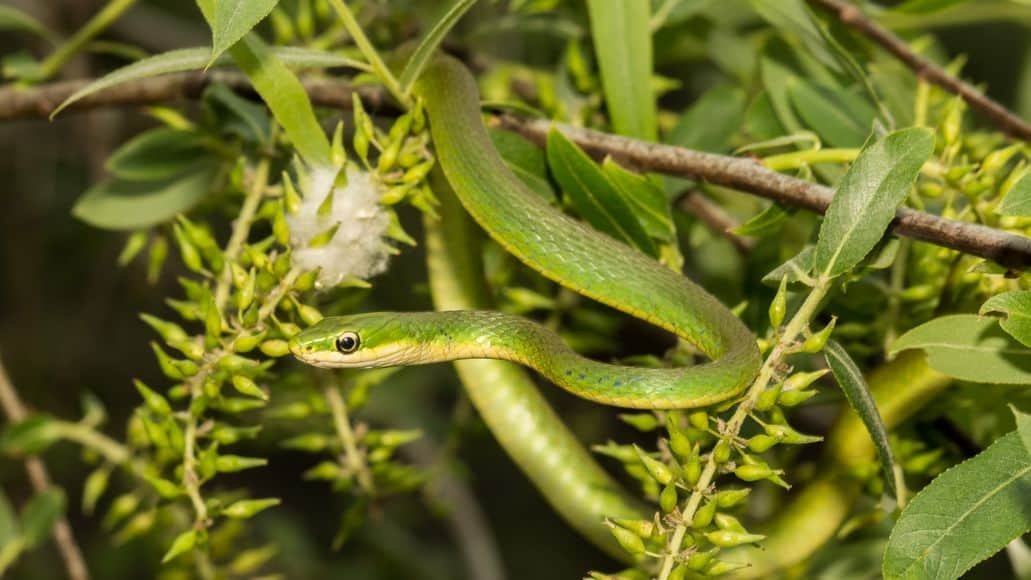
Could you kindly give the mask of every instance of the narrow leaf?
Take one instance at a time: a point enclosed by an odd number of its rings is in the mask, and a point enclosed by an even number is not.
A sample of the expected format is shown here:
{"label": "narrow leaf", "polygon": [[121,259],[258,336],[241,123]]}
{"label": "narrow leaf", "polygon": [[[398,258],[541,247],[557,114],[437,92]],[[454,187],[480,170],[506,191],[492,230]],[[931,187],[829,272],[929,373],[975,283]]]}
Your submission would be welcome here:
{"label": "narrow leaf", "polygon": [[657,122],[656,105],[651,81],[653,58],[649,21],[650,17],[650,3],[639,0],[587,0],[594,46],[601,73],[605,101],[616,133],[627,136],[653,141],[657,138]]}
{"label": "narrow leaf", "polygon": [[822,64],[835,70],[840,70],[837,60],[832,53],[832,49],[828,47],[816,24],[810,16],[803,0],[751,0],[751,4],[758,14],[778,29],[801,40],[810,54],[817,58]]}
{"label": "narrow leaf", "polygon": [[[104,90],[124,83],[172,73],[203,69],[208,62],[211,50],[206,47],[195,47],[174,50],[149,57],[115,70],[95,80],[73,94],[58,106],[51,115],[51,119],[64,109],[76,102]],[[367,70],[368,66],[353,59],[328,52],[295,47],[278,47],[271,50],[285,65],[298,68],[306,67],[323,68],[346,67]],[[218,66],[231,64],[231,60],[223,55],[214,64]]]}
{"label": "narrow leaf", "polygon": [[716,153],[723,153],[729,151],[731,138],[740,128],[744,120],[746,100],[746,95],[741,89],[730,85],[718,85],[699,97],[681,116],[664,140],[667,144]]}
{"label": "narrow leaf", "polygon": [[64,512],[65,506],[65,496],[61,488],[52,488],[34,496],[24,508],[21,513],[20,524],[26,546],[30,548],[38,544],[48,536],[54,524]]}
{"label": "narrow leaf", "polygon": [[625,169],[607,157],[602,164],[602,170],[633,211],[648,234],[658,240],[669,242],[675,237],[675,229],[670,202],[663,191],[650,180]]}
{"label": "narrow leaf", "polygon": [[1031,455],[1031,415],[1020,411],[1015,407],[1011,405],[1011,409],[1014,414],[1018,432],[1026,451]]}
{"label": "narrow leaf", "polygon": [[274,7],[278,4],[278,0],[218,0],[215,4],[214,19],[211,23],[213,45],[208,62],[213,62],[225,51],[236,43],[270,13]]}
{"label": "narrow leaf", "polygon": [[217,170],[213,164],[202,164],[193,169],[165,180],[141,182],[118,180],[106,181],[92,187],[79,198],[71,211],[74,216],[96,227],[118,230],[134,230],[152,226],[169,220],[192,207],[209,191]]}
{"label": "narrow leaf", "polygon": [[448,33],[468,10],[475,4],[477,0],[455,0],[451,6],[428,32],[414,52],[407,63],[399,78],[399,83],[403,93],[407,94],[420,75],[422,71]]}
{"label": "narrow leaf", "polygon": [[999,327],[995,319],[979,317],[975,315],[951,315],[934,319],[905,333],[891,345],[890,354],[913,348],[923,349],[927,352],[929,365],[940,372],[959,379],[982,383],[1023,384],[1031,383],[1031,350],[1013,339]]}
{"label": "narrow leaf", "polygon": [[1031,291],[1023,290],[1003,293],[991,297],[983,304],[979,312],[982,316],[989,313],[1001,313],[1006,316],[999,321],[1001,327],[1009,334],[1026,346],[1031,347]]}
{"label": "narrow leaf", "polygon": [[925,128],[908,128],[890,134],[884,138],[865,147],[837,186],[835,195],[821,227],[814,255],[814,269],[824,277],[833,278],[851,269],[863,259],[880,240],[894,216],[897,207],[907,195],[921,167],[933,151],[934,141],[932,133]]}
{"label": "narrow leaf", "polygon": [[742,224],[730,230],[730,231],[739,235],[753,237],[761,237],[779,230],[791,212],[783,206],[777,203],[773,203],[758,214],[754,216]]}
{"label": "narrow leaf", "polygon": [[958,578],[973,566],[1001,549],[1009,542],[1031,529],[1028,499],[1031,495],[1031,455],[1023,445],[1017,433],[1013,432],[1002,437],[982,453],[943,473],[913,498],[893,528],[884,556],[883,573],[888,580],[924,578],[944,580]]}
{"label": "narrow leaf", "polygon": [[515,173],[518,178],[533,191],[553,203],[557,200],[556,194],[548,178],[548,168],[546,156],[542,149],[516,133],[497,129],[490,129],[489,133],[492,143],[499,153],[507,167]]}
{"label": "narrow leaf", "polygon": [[195,132],[169,128],[158,128],[138,135],[120,147],[107,159],[106,168],[116,176],[124,179],[143,181],[166,179],[182,172],[191,165],[195,165],[212,154],[203,145],[203,138]]}
{"label": "narrow leaf", "polygon": [[1031,216],[1031,172],[1021,177],[1006,194],[995,208],[995,212],[1001,215],[1028,217]]}
{"label": "narrow leaf", "polygon": [[927,14],[943,10],[964,3],[971,1],[969,0],[907,0],[892,8],[891,11],[910,14]]}
{"label": "narrow leaf", "polygon": [[0,30],[8,30],[29,32],[37,35],[52,43],[56,43],[58,36],[30,15],[11,6],[0,5]]}
{"label": "narrow leaf", "polygon": [[778,286],[781,282],[781,280],[786,278],[788,283],[803,281],[812,269],[813,256],[814,250],[814,246],[806,246],[799,253],[764,276],[762,282],[769,286]]}
{"label": "narrow leaf", "polygon": [[548,135],[546,152],[552,172],[580,215],[596,228],[621,241],[638,248],[650,255],[655,256],[657,251],[653,242],[648,236],[630,207],[602,170],[581,150],[558,131],[553,129]]}
{"label": "narrow leaf", "polygon": [[849,148],[862,146],[872,130],[875,111],[865,99],[843,89],[803,80],[789,87],[787,92],[795,111],[808,127],[819,135],[824,142],[832,146]]}
{"label": "narrow leaf", "polygon": [[892,495],[897,496],[894,471],[894,459],[889,443],[888,432],[867,384],[861,372],[846,350],[834,340],[829,340],[825,347],[824,354],[827,364],[852,408],[860,418],[874,443],[885,481]]}

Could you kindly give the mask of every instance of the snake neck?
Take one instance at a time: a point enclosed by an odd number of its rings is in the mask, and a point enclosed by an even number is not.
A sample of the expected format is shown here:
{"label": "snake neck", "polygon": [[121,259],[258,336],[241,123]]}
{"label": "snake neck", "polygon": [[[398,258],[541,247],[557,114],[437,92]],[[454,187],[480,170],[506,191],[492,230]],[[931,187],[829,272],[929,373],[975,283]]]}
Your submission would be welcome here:
{"label": "snake neck", "polygon": [[470,359],[495,359],[508,360],[536,368],[549,365],[556,354],[575,354],[554,334],[539,324],[528,319],[494,311],[446,311],[423,314],[429,318],[419,321],[420,344],[425,346],[425,350],[413,356],[414,360],[408,363],[428,363]]}

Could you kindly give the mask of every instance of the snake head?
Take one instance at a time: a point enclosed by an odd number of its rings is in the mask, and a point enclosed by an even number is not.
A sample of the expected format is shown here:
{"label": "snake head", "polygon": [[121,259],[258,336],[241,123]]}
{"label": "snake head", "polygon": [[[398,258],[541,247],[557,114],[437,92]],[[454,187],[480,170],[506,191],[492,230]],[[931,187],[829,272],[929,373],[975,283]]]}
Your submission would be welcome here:
{"label": "snake head", "polygon": [[325,368],[367,368],[393,366],[407,363],[406,355],[412,348],[413,343],[398,323],[398,313],[381,312],[325,318],[296,335],[288,342],[291,353],[302,362]]}

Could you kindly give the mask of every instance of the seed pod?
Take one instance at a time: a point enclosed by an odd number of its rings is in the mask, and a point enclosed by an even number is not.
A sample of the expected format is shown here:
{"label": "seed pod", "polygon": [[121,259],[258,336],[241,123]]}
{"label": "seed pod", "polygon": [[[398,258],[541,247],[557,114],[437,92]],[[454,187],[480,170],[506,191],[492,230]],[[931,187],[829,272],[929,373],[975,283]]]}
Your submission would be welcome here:
{"label": "seed pod", "polygon": [[963,113],[965,106],[961,98],[957,96],[951,99],[947,105],[947,109],[941,126],[943,139],[947,147],[951,146],[958,141],[962,128]]}
{"label": "seed pod", "polygon": [[289,354],[289,346],[287,341],[279,339],[272,339],[261,343],[260,348],[261,352],[267,356],[277,358]]}
{"label": "seed pod", "polygon": [[655,529],[655,524],[650,520],[622,519],[612,519],[611,522],[632,532],[644,539],[646,539],[650,537]]}
{"label": "seed pod", "polygon": [[174,224],[173,229],[173,233],[180,251],[181,257],[185,266],[192,271],[200,273],[205,272],[201,256],[199,251],[193,243],[185,234],[180,224]]}
{"label": "seed pod", "polygon": [[772,387],[769,387],[762,391],[757,399],[756,404],[754,408],[759,411],[769,411],[775,405],[783,387],[783,383],[778,383]]}
{"label": "seed pod", "polygon": [[301,198],[297,191],[289,174],[285,170],[282,174],[282,181],[284,193],[284,198],[283,196],[285,210],[292,214],[297,212],[302,203]]}
{"label": "seed pod", "polygon": [[676,508],[678,501],[678,494],[675,485],[669,484],[663,488],[660,494],[660,508],[663,513],[671,513]]}
{"label": "seed pod", "polygon": [[252,468],[264,466],[267,464],[267,459],[240,456],[236,455],[220,455],[216,460],[216,468],[218,472],[227,473],[236,472]]}
{"label": "seed pod", "polygon": [[88,515],[92,515],[98,500],[102,496],[108,485],[111,468],[105,465],[95,470],[87,477],[83,488],[82,509]]}
{"label": "seed pod", "polygon": [[775,473],[766,463],[761,462],[754,464],[744,464],[736,467],[734,473],[738,478],[748,482],[755,482],[769,477]]}
{"label": "seed pod", "polygon": [[622,527],[609,523],[610,530],[613,535],[622,548],[633,555],[643,554],[646,549],[640,536]]}
{"label": "seed pod", "polygon": [[766,538],[764,535],[737,532],[729,530],[719,530],[707,533],[704,535],[712,544],[724,548],[728,548],[751,543],[756,543]]}
{"label": "seed pod", "polygon": [[700,430],[707,430],[709,426],[709,418],[708,413],[703,410],[693,412],[688,415],[688,420],[691,426]]}
{"label": "seed pod", "polygon": [[794,390],[790,391],[785,391],[781,393],[778,399],[778,404],[788,407],[796,406],[816,395],[818,391],[812,390]]}
{"label": "seed pod", "polygon": [[634,444],[634,449],[639,459],[651,476],[661,485],[666,485],[670,483],[674,477],[673,473],[666,464],[649,456]]}
{"label": "seed pod", "polygon": [[745,529],[737,518],[731,515],[723,513],[716,513],[715,520],[716,526],[720,529],[733,531],[741,533],[747,533],[747,530]]}
{"label": "seed pod", "polygon": [[231,504],[223,510],[222,514],[228,517],[238,519],[247,519],[266,509],[280,504],[281,500],[277,498],[264,498],[266,499],[242,500],[238,501]]}
{"label": "seed pod", "polygon": [[764,453],[780,442],[779,438],[766,434],[757,434],[749,439],[747,445],[750,450],[757,453]]}
{"label": "seed pod", "polygon": [[653,413],[639,413],[635,414],[622,414],[618,415],[620,420],[632,426],[636,429],[643,432],[649,432],[655,430],[659,425],[658,420]]}
{"label": "seed pod", "polygon": [[787,444],[807,444],[822,441],[823,437],[802,434],[787,425],[777,424],[768,424],[764,426],[766,433],[776,438],[781,442]]}
{"label": "seed pod", "polygon": [[284,246],[289,246],[290,242],[290,229],[285,217],[284,205],[281,204],[275,214],[272,223],[272,228],[273,234],[277,242]]}
{"label": "seed pod", "polygon": [[667,418],[666,425],[669,436],[670,448],[677,457],[683,463],[687,463],[692,456],[693,446],[690,440],[680,429],[676,422],[675,415],[671,413]]}
{"label": "seed pod", "polygon": [[1011,158],[1025,146],[1024,143],[1015,143],[1007,147],[993,151],[984,158],[981,163],[981,173],[988,175],[994,174],[1001,170]]}
{"label": "seed pod", "polygon": [[711,524],[716,513],[717,505],[715,501],[707,501],[700,507],[696,511],[692,519],[691,526],[696,529],[703,529]]}
{"label": "seed pod", "polygon": [[720,549],[719,547],[715,547],[705,552],[696,552],[687,558],[687,567],[693,571],[701,571],[707,567]]}
{"label": "seed pod", "polygon": [[779,328],[785,318],[787,305],[787,276],[781,278],[778,290],[769,307],[768,313],[771,326],[775,329]]}
{"label": "seed pod", "polygon": [[750,565],[745,562],[730,562],[721,560],[719,561],[714,561],[705,569],[704,574],[711,577],[721,576],[748,566]]}
{"label": "seed pod", "polygon": [[690,570],[686,564],[677,564],[673,569],[668,576],[668,580],[686,580],[688,574]]}
{"label": "seed pod", "polygon": [[785,390],[800,390],[806,388],[828,373],[829,369],[821,369],[821,370],[810,372],[802,372],[794,374],[786,380],[784,386]]}
{"label": "seed pod", "polygon": [[820,331],[812,334],[805,340],[801,348],[802,352],[809,353],[817,353],[823,350],[834,329],[836,322],[836,316]]}
{"label": "seed pod", "polygon": [[308,480],[327,480],[331,481],[339,478],[343,475],[338,463],[331,461],[323,461],[312,468],[306,471],[302,474],[302,478]]}
{"label": "seed pod", "polygon": [[180,341],[184,341],[190,338],[188,334],[178,325],[145,313],[140,313],[140,318],[153,329],[167,342]]}
{"label": "seed pod", "polygon": [[725,509],[733,507],[742,502],[750,493],[751,489],[749,488],[741,488],[739,489],[726,489],[717,493],[716,500],[718,507]]}
{"label": "seed pod", "polygon": [[684,464],[683,469],[683,478],[687,484],[693,486],[699,481],[702,469],[701,462],[697,445],[695,445],[689,458]]}
{"label": "seed pod", "polygon": [[307,271],[299,275],[295,281],[293,289],[302,292],[310,290],[314,287],[322,267]]}
{"label": "seed pod", "polygon": [[163,564],[193,549],[196,543],[197,535],[197,530],[191,529],[176,537],[173,541],[169,549],[163,557],[161,563]]}
{"label": "seed pod", "polygon": [[730,459],[731,451],[731,445],[729,439],[720,439],[715,446],[712,452],[713,460],[718,464],[726,463]]}
{"label": "seed pod", "polygon": [[342,167],[346,164],[347,156],[343,143],[343,122],[338,122],[334,131],[331,146],[331,161],[335,167]]}
{"label": "seed pod", "polygon": [[134,380],[134,384],[137,389],[143,398],[146,405],[151,411],[160,416],[171,415],[171,408],[167,400],[162,396],[145,385],[142,381]]}
{"label": "seed pod", "polygon": [[268,400],[268,394],[263,390],[251,379],[242,375],[234,375],[232,378],[232,383],[235,389],[241,394],[258,398],[262,400]]}
{"label": "seed pod", "polygon": [[326,246],[333,238],[336,234],[340,226],[340,222],[337,222],[329,228],[317,234],[310,239],[308,243],[308,248],[318,248]]}

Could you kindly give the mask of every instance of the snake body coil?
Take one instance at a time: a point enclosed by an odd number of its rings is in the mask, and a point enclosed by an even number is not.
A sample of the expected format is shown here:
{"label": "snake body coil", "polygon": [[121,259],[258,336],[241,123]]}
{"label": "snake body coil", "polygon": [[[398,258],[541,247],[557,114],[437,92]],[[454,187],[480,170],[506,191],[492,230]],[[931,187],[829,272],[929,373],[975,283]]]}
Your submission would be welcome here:
{"label": "snake body coil", "polygon": [[429,65],[416,87],[425,104],[439,165],[463,206],[487,233],[513,255],[546,277],[581,294],[670,331],[694,344],[714,362],[686,368],[652,369],[604,364],[575,354],[550,330],[525,319],[493,312],[379,313],[327,318],[299,334],[291,343],[293,353],[304,362],[326,367],[361,367],[406,365],[474,358],[507,359],[532,367],[553,382],[583,398],[617,406],[654,409],[700,407],[724,400],[741,392],[754,377],[761,363],[754,336],[733,314],[702,288],[644,255],[566,215],[529,190],[508,169],[493,146],[482,123],[475,81],[461,63],[443,56]]}

